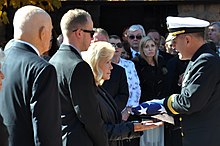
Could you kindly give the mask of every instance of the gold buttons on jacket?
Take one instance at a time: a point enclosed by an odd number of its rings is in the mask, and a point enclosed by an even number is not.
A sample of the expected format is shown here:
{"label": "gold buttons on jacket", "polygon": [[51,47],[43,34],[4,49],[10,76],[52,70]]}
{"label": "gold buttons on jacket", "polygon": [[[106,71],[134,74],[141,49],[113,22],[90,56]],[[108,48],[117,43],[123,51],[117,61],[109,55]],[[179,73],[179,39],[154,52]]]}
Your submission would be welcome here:
{"label": "gold buttons on jacket", "polygon": [[179,121],[181,122],[182,121],[182,117],[179,117]]}
{"label": "gold buttons on jacket", "polygon": [[184,135],[184,133],[182,131],[181,134],[182,138]]}

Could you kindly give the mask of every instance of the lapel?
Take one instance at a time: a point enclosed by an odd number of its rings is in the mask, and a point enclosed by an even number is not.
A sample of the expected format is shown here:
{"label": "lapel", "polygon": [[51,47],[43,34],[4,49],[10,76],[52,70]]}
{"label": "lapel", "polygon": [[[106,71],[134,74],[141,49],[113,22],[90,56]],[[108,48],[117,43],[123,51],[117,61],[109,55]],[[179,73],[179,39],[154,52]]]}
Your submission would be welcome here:
{"label": "lapel", "polygon": [[82,59],[82,58],[78,51],[70,45],[62,44],[61,45],[59,49],[60,50],[66,51],[70,51],[77,55],[78,57]]}
{"label": "lapel", "polygon": [[108,104],[112,109],[113,110],[117,121],[120,121],[121,118],[119,114],[121,112],[119,112],[116,104],[114,100],[111,96],[111,95],[107,93],[107,92],[103,87],[99,86],[98,89],[99,94],[102,96],[102,97]]}

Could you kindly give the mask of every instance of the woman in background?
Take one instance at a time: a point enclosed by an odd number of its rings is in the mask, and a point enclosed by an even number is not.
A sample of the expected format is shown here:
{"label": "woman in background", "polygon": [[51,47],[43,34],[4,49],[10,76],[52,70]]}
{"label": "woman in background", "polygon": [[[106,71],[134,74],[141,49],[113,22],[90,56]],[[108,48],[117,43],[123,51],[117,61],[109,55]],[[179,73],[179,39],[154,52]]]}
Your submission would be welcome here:
{"label": "woman in background", "polygon": [[[141,39],[139,46],[139,50],[140,54],[134,58],[133,59],[138,76],[140,80],[141,92],[140,103],[154,99],[164,97],[165,78],[168,72],[165,63],[165,61],[162,56],[158,55],[158,48],[156,44],[153,39],[148,36],[146,36]],[[148,131],[145,131],[143,136],[141,137],[140,146],[163,146],[164,144],[164,131],[163,127],[159,127]]]}

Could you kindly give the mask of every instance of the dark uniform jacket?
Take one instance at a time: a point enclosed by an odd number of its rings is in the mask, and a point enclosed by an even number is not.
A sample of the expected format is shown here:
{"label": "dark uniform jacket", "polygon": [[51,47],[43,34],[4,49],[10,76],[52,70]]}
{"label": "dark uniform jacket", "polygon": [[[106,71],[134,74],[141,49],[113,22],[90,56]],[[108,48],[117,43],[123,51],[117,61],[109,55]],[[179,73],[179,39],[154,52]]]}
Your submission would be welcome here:
{"label": "dark uniform jacket", "polygon": [[3,64],[2,69],[4,75],[3,86],[2,90],[0,93],[0,111],[8,130],[9,134],[9,146],[61,146],[61,132],[60,103],[58,91],[57,81],[57,77],[55,69],[53,66],[38,56],[34,49],[30,46],[24,43],[16,41],[12,41],[8,48],[6,48],[5,52],[6,56]]}
{"label": "dark uniform jacket", "polygon": [[110,79],[105,81],[103,85],[102,85],[107,92],[112,96],[116,103],[118,107],[119,111],[122,111],[126,106],[128,100],[129,94],[127,79],[126,75],[125,70],[124,68],[116,64],[112,63],[113,69],[111,70],[111,74]]}
{"label": "dark uniform jacket", "polygon": [[104,122],[102,121],[100,112],[99,103],[97,99],[97,91],[92,71],[90,67],[81,57],[77,50],[71,46],[62,44],[59,49],[50,60],[50,63],[54,65],[57,71],[58,77],[58,84],[61,102],[62,116],[62,130],[63,146],[104,146],[108,145],[107,138],[107,134],[104,126]]}
{"label": "dark uniform jacket", "polygon": [[[220,58],[213,50],[209,48],[207,44],[203,44],[193,56],[190,61],[184,74],[182,85],[181,94],[172,95],[166,99],[164,104],[167,111],[173,114],[181,114],[181,117],[179,118],[181,126],[183,139],[183,146],[219,146],[220,144],[219,138],[220,126],[220,118],[219,114],[220,108]],[[174,99],[173,103],[170,99]]]}
{"label": "dark uniform jacket", "polygon": [[98,87],[98,96],[97,96],[100,102],[100,104],[102,119],[104,120],[107,131],[108,132],[109,146],[123,146],[123,142],[121,141],[124,139],[129,139],[139,137],[141,136],[141,132],[134,132],[134,128],[133,123],[129,122],[122,122],[121,117],[121,111],[120,113],[115,102],[111,96],[111,95],[107,93],[105,89],[102,87]]}

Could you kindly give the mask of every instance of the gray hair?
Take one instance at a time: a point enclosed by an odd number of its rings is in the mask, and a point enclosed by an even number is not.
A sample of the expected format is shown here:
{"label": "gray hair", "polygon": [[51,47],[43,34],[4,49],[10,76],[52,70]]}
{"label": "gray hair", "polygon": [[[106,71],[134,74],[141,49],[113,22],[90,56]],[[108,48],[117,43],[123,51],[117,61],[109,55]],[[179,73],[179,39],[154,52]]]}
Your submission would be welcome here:
{"label": "gray hair", "polygon": [[211,26],[216,25],[218,28],[219,33],[220,31],[220,22],[213,22],[209,25]]}
{"label": "gray hair", "polygon": [[[22,33],[30,27],[28,26],[27,28],[27,24],[29,24],[31,19],[34,19],[34,16],[37,14],[43,14],[48,16],[49,17],[50,17],[48,13],[44,10],[42,8],[30,5],[29,5],[21,7],[17,10],[14,16],[13,23],[14,31],[14,35],[15,37],[19,36],[18,37],[22,34],[24,34]],[[33,26],[31,27],[36,27],[34,26]]]}
{"label": "gray hair", "polygon": [[146,36],[146,34],[143,26],[139,24],[134,24],[136,25],[131,25],[128,30],[129,32],[139,30],[141,30],[143,34],[143,36]]}

